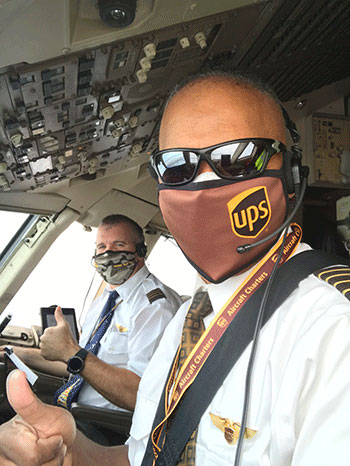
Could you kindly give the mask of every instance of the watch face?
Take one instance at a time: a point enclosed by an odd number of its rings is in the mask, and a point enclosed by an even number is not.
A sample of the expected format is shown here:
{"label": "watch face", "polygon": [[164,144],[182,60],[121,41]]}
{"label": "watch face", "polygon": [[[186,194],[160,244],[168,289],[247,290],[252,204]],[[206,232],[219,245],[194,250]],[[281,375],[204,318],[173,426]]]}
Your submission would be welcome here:
{"label": "watch face", "polygon": [[73,373],[77,373],[81,371],[83,367],[84,363],[83,359],[78,356],[74,356],[69,360],[68,369],[69,371]]}

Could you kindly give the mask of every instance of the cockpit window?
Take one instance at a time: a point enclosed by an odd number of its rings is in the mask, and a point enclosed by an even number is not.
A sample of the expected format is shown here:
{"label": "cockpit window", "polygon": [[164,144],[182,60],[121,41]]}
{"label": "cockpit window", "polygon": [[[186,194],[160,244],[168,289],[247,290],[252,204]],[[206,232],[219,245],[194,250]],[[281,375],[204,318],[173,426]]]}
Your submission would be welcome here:
{"label": "cockpit window", "polygon": [[25,233],[30,227],[35,220],[37,216],[28,214],[8,211],[0,211],[0,226],[1,224],[0,233],[0,264],[15,246],[22,238]]}
{"label": "cockpit window", "polygon": [[147,259],[146,263],[151,272],[155,275],[165,284],[174,290],[183,297],[192,295],[195,286],[197,274],[195,269],[191,266],[185,257],[173,238],[166,238],[165,236],[161,236],[158,240]]}
{"label": "cockpit window", "polygon": [[[83,226],[77,222],[73,222],[54,242],[28,277],[7,306],[2,316],[10,313],[13,317],[10,325],[18,325],[26,327],[33,325],[41,325],[40,312],[40,307],[47,307],[55,304],[64,307],[72,307],[76,309],[78,320],[86,297],[87,299],[85,310],[94,296],[101,280],[91,265],[91,258],[94,253],[96,231],[84,231]],[[95,279],[87,298],[89,287],[95,274]]]}

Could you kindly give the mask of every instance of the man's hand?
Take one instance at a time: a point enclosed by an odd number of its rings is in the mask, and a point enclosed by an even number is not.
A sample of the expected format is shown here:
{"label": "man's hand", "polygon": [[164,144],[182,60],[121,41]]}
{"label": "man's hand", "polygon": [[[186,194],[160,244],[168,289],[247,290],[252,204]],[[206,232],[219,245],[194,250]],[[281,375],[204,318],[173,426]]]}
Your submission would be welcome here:
{"label": "man's hand", "polygon": [[75,341],[71,332],[69,324],[65,320],[60,307],[57,307],[55,311],[56,326],[46,328],[40,340],[40,351],[42,356],[46,359],[52,361],[61,361],[66,363],[70,357],[72,357],[80,348],[76,341]]}
{"label": "man's hand", "polygon": [[[11,345],[14,353],[17,356],[25,363],[28,364],[27,357],[28,351],[31,351],[33,348],[16,347]],[[0,361],[4,361],[5,357],[5,347],[9,345],[2,345],[4,346],[0,346]]]}
{"label": "man's hand", "polygon": [[7,386],[8,399],[11,405],[18,415],[10,421],[0,426],[0,466],[13,466],[17,465],[34,466],[71,466],[71,449],[75,439],[76,431],[74,419],[69,412],[61,408],[44,404],[35,396],[29,387],[23,372],[16,370],[9,375]]}

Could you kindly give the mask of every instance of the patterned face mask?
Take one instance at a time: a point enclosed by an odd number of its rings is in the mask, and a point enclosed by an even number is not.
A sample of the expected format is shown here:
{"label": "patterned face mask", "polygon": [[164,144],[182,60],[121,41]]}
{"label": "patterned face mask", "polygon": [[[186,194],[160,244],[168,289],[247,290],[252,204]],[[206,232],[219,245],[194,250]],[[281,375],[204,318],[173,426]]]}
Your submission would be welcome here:
{"label": "patterned face mask", "polygon": [[107,251],[101,254],[94,255],[92,259],[92,264],[97,270],[106,282],[111,285],[121,285],[131,276],[136,267],[137,263],[136,256],[135,257],[136,252],[122,251]]}

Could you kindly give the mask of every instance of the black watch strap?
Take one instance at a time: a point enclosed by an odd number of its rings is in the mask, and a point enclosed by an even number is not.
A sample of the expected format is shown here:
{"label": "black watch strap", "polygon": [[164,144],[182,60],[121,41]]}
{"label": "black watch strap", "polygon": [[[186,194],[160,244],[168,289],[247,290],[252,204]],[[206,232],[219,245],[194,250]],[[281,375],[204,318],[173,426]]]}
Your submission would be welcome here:
{"label": "black watch strap", "polygon": [[87,350],[82,348],[73,356],[68,360],[67,365],[67,371],[73,374],[77,374],[81,372],[84,367],[85,361],[86,358],[88,354]]}

